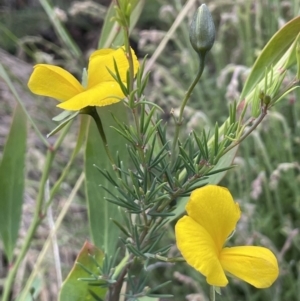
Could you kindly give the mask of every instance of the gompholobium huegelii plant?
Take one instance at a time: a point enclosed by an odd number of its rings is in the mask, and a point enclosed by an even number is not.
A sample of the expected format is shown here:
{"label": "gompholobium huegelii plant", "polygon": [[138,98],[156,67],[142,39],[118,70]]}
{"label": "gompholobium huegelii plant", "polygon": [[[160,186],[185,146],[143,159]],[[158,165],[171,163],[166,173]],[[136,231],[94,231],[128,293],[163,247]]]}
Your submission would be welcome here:
{"label": "gompholobium huegelii plant", "polygon": [[[163,110],[159,105],[148,100],[145,92],[149,79],[149,73],[144,72],[147,59],[139,61],[129,42],[132,11],[138,2],[127,0],[115,1],[113,21],[117,23],[122,33],[121,43],[111,48],[98,49],[90,55],[88,67],[84,69],[81,83],[69,72],[58,66],[39,64],[35,66],[28,83],[29,89],[35,94],[54,98],[59,101],[58,107],[64,110],[55,120],[62,122],[49,135],[65,130],[72,120],[79,115],[90,115],[89,133],[86,144],[85,165],[86,196],[88,201],[90,226],[93,244],[86,242],[79,254],[75,265],[61,288],[59,300],[104,300],[108,301],[131,300],[140,300],[144,297],[159,298],[173,298],[169,279],[157,286],[151,287],[151,272],[157,261],[175,262],[189,265],[202,274],[210,286],[210,299],[215,301],[215,293],[228,284],[228,277],[238,278],[257,288],[267,288],[273,284],[279,273],[277,259],[271,250],[258,246],[244,246],[226,247],[226,242],[234,233],[236,225],[242,214],[239,206],[233,199],[228,189],[216,185],[230,167],[238,146],[262,121],[271,107],[300,84],[298,77],[281,89],[287,70],[297,62],[299,75],[299,48],[294,23],[288,24],[274,36],[258,58],[244,86],[240,100],[230,106],[228,118],[224,124],[208,131],[192,131],[186,138],[181,134],[185,123],[184,110],[196,85],[202,76],[207,56],[215,41],[215,28],[212,17],[206,5],[202,3],[193,16],[190,29],[190,43],[198,55],[198,72],[181,102],[178,115],[174,113],[173,108],[169,108],[175,123],[175,131],[170,139],[168,124],[160,117]],[[164,237],[167,227],[175,223],[175,242],[166,245]],[[169,257],[169,249],[176,244],[178,248],[178,257]],[[277,47],[286,33],[291,33],[285,47]],[[275,55],[270,54],[270,49],[276,47]],[[171,293],[160,293],[169,289]]]}

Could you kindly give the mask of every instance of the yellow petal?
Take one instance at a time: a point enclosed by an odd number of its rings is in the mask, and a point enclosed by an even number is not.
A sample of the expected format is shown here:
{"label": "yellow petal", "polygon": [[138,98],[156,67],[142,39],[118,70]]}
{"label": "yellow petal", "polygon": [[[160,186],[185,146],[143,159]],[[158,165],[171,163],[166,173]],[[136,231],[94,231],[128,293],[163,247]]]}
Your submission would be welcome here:
{"label": "yellow petal", "polygon": [[278,277],[279,271],[277,260],[275,256],[269,249],[261,247],[251,246],[242,246],[240,247],[224,248],[221,253],[220,260],[224,270],[235,276],[240,279],[251,284],[257,288],[266,288],[272,285],[273,283]]}
{"label": "yellow petal", "polygon": [[79,110],[85,107],[90,106],[106,106],[121,101],[124,97],[124,95],[118,84],[118,83],[110,81],[111,82],[104,82],[97,85],[77,95],[69,100],[64,102],[57,105],[57,107],[67,110]]}
{"label": "yellow petal", "polygon": [[204,227],[214,240],[219,251],[221,251],[226,239],[235,228],[236,224],[240,217],[240,210],[238,204],[235,203],[230,193],[226,188],[214,185],[208,185],[201,188],[194,190],[191,195],[186,208],[188,215],[192,218],[199,224]]}
{"label": "yellow petal", "polygon": [[[94,52],[90,57],[88,69],[88,89],[102,82],[109,81],[114,81],[114,80],[110,73],[106,70],[108,69],[115,73],[114,60],[115,60],[119,70],[120,76],[123,82],[126,82],[126,75],[129,68],[129,64],[124,51],[124,48],[120,48],[116,50],[110,49],[102,49]],[[133,57],[134,67],[134,75],[138,71],[139,64],[135,54],[133,50],[131,52]]]}
{"label": "yellow petal", "polygon": [[51,97],[61,101],[65,101],[84,91],[84,89],[73,75],[61,68],[56,66],[43,64],[39,64],[34,66],[34,70],[29,80],[28,85],[29,89],[34,93],[40,95]]}
{"label": "yellow petal", "polygon": [[211,285],[223,287],[228,283],[226,276],[218,258],[219,254],[214,242],[209,234],[204,228],[187,215],[179,219],[175,227],[176,242],[179,250],[189,265],[190,265],[201,273],[206,277],[206,281]]}

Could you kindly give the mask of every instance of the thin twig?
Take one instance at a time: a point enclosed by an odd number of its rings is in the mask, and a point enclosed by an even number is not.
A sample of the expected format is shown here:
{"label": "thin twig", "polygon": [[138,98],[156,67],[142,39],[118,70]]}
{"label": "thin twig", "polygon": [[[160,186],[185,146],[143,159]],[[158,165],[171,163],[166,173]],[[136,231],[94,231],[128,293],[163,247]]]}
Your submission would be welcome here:
{"label": "thin twig", "polygon": [[263,120],[267,114],[268,108],[267,104],[262,107],[261,113],[258,118],[257,118],[253,124],[238,140],[227,148],[225,150],[223,154],[223,155],[225,154],[238,145],[254,131],[257,127]]}

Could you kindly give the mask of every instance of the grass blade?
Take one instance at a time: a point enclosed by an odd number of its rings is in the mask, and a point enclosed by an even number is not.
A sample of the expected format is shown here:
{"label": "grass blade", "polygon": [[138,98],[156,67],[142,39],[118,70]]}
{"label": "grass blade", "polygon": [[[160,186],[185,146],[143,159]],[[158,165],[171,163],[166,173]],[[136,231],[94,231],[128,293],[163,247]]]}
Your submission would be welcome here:
{"label": "grass blade", "polygon": [[24,178],[27,130],[27,119],[25,114],[20,105],[17,105],[14,114],[12,123],[3,154],[2,161],[0,167],[0,234],[3,242],[4,250],[10,262],[12,262],[14,249],[18,235],[19,228],[22,210],[25,176]]}

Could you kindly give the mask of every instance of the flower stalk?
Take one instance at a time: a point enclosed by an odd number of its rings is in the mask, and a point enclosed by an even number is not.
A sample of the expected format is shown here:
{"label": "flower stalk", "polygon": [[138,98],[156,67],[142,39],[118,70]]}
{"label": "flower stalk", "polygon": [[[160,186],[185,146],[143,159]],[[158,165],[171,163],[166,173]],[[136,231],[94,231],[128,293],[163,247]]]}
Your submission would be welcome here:
{"label": "flower stalk", "polygon": [[210,301],[215,301],[215,287],[214,286],[210,286]]}
{"label": "flower stalk", "polygon": [[102,141],[107,156],[111,163],[114,165],[114,160],[112,155],[109,149],[106,136],[104,131],[103,126],[101,119],[98,114],[95,106],[91,107],[90,106],[85,108],[80,111],[82,114],[86,114],[91,116],[95,122]]}
{"label": "flower stalk", "polygon": [[199,60],[199,66],[197,74],[194,80],[189,87],[181,104],[178,119],[175,119],[175,132],[172,145],[171,154],[171,166],[173,166],[177,155],[176,150],[178,142],[179,135],[183,120],[183,113],[189,99],[196,85],[200,79],[203,73],[206,55],[210,50],[214,44],[215,36],[215,28],[213,20],[209,10],[205,4],[202,4],[197,10],[194,14],[190,27],[189,35],[191,44],[195,51],[197,52]]}
{"label": "flower stalk", "polygon": [[182,127],[184,110],[191,95],[196,85],[200,79],[203,73],[205,62],[206,53],[199,53],[199,66],[197,74],[195,78],[188,89],[182,102],[180,108],[179,115],[177,119],[175,117],[175,132],[172,145],[171,154],[171,165],[172,167],[174,163],[177,155],[176,151],[181,127]]}

